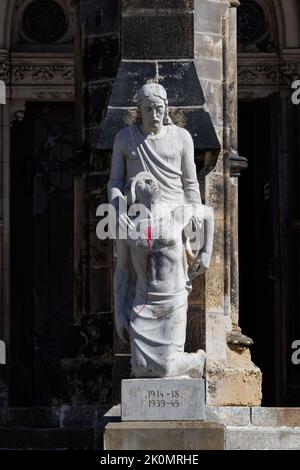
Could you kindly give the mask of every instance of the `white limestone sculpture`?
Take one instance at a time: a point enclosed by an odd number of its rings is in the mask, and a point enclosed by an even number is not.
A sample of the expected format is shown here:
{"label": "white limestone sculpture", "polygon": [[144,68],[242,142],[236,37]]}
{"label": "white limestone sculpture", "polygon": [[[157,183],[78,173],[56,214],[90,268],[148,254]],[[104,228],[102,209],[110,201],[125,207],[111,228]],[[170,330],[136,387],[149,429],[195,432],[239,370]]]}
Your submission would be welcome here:
{"label": "white limestone sculpture", "polygon": [[[138,110],[138,121],[119,132],[115,139],[110,177],[108,188],[110,201],[117,209],[119,226],[128,230],[128,238],[117,240],[117,263],[114,280],[115,310],[115,322],[118,335],[125,341],[131,341],[132,375],[136,377],[176,377],[181,376],[202,377],[206,354],[201,349],[194,353],[184,353],[187,317],[187,299],[192,279],[206,270],[209,266],[212,250],[214,225],[212,208],[202,205],[194,160],[194,149],[192,137],[185,129],[175,126],[169,118],[166,90],[160,85],[151,83],[142,87],[139,93]],[[139,203],[142,207],[143,217],[120,212],[120,201],[125,198],[130,205]]]}

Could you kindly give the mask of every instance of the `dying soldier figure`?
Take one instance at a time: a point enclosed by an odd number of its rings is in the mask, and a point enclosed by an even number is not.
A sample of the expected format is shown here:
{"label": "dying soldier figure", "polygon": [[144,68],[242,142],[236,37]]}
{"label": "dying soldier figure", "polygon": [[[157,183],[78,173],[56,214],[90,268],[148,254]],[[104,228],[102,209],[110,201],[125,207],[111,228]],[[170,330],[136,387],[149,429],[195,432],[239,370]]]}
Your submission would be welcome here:
{"label": "dying soldier figure", "polygon": [[[115,276],[115,291],[116,295],[115,310],[116,328],[121,338],[130,339],[132,373],[133,377],[177,377],[181,376],[202,377],[205,360],[204,350],[199,350],[195,353],[184,353],[187,319],[188,295],[194,274],[193,263],[197,256],[191,254],[187,257],[188,244],[191,247],[191,239],[193,218],[197,216],[209,224],[213,223],[212,214],[207,206],[198,206],[196,215],[192,206],[184,206],[171,209],[166,205],[160,203],[160,187],[151,174],[143,172],[132,179],[127,187],[128,200],[137,205],[140,214],[141,205],[145,208],[143,212],[144,218],[132,216],[131,221],[135,229],[130,229],[128,240],[122,240],[122,247],[119,251]],[[211,250],[210,246],[206,245],[205,250]]]}

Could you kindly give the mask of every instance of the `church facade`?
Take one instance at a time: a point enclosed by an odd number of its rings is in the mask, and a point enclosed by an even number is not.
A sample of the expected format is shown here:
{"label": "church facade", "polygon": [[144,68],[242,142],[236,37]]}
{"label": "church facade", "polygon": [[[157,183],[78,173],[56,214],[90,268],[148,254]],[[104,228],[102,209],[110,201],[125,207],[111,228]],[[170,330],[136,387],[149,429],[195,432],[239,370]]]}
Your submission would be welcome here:
{"label": "church facade", "polygon": [[187,128],[194,138],[196,163],[202,199],[214,209],[216,230],[212,263],[208,272],[196,281],[189,302],[187,351],[205,348],[207,355],[206,380],[208,405],[220,406],[300,406],[300,365],[296,354],[300,346],[299,295],[299,219],[300,215],[299,176],[299,150],[300,107],[292,101],[292,96],[300,76],[300,7],[297,0],[154,0],[17,0],[1,2],[0,51],[0,79],[6,84],[6,104],[1,104],[1,221],[1,287],[0,338],[6,348],[5,364],[0,364],[0,407],[96,406],[105,407],[120,402],[120,380],[130,376],[130,352],[118,339],[114,331],[112,280],[115,262],[115,247],[110,240],[101,241],[96,237],[97,207],[108,199],[106,193],[114,135],[134,120],[136,92],[147,80],[161,83],[168,91],[171,118],[177,125]]}

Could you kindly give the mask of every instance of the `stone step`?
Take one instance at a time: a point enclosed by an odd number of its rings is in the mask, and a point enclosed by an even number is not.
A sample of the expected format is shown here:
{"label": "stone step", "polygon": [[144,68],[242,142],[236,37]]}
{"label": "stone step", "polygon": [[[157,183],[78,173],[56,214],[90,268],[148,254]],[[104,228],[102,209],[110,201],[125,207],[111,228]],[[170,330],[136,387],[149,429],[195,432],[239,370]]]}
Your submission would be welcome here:
{"label": "stone step", "polygon": [[225,446],[224,433],[224,425],[216,423],[210,423],[199,421],[149,421],[145,422],[139,421],[131,421],[110,423],[106,426],[104,434],[104,450],[168,450],[224,450]]}
{"label": "stone step", "polygon": [[228,426],[245,426],[268,427],[287,427],[300,428],[300,407],[241,407],[229,406],[225,407],[217,406],[206,406],[206,417],[207,421],[218,422],[222,423]]}
{"label": "stone step", "polygon": [[227,426],[226,431],[226,450],[300,450],[300,427],[276,426],[267,427],[267,426],[262,427],[252,426]]}
{"label": "stone step", "polygon": [[41,449],[45,450],[52,449],[74,449],[79,450],[94,449],[94,430],[91,428],[66,428],[58,429],[48,428],[38,429],[11,427],[0,427],[0,450],[9,449],[36,449],[34,450]]}
{"label": "stone step", "polygon": [[80,427],[93,427],[101,422],[103,416],[110,407],[96,407],[92,406],[82,407],[74,407],[66,405],[61,405],[63,406],[49,408],[43,407],[19,408],[0,408],[0,427],[10,427],[43,428]]}

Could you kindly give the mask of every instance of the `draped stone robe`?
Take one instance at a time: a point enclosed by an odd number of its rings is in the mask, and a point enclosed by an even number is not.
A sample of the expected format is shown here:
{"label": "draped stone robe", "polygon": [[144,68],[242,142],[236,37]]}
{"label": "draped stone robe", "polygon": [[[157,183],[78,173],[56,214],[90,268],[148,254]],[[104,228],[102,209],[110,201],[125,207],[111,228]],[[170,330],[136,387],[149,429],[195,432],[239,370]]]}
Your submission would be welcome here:
{"label": "draped stone robe", "polygon": [[194,147],[192,138],[188,131],[173,124],[163,127],[158,136],[145,136],[141,130],[136,124],[132,124],[118,133],[115,139],[112,161],[110,179],[108,185],[109,199],[112,203],[117,197],[123,195],[125,186],[130,178],[143,171],[149,171],[159,183],[162,201],[181,204],[187,202],[201,203],[201,199],[194,160]]}

